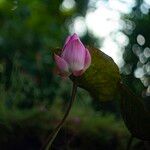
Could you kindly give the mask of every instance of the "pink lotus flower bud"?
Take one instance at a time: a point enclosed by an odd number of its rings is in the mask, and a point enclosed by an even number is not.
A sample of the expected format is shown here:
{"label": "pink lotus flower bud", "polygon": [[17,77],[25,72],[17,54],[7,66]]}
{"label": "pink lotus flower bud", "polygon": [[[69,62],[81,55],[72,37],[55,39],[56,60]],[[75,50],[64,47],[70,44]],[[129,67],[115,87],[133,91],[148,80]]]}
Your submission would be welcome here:
{"label": "pink lotus flower bud", "polygon": [[73,34],[72,36],[68,36],[68,38],[66,40],[65,44],[63,48],[60,56],[59,56],[55,54],[54,58],[57,65],[58,71],[59,69],[59,74],[63,77],[69,76],[69,75],[73,74],[75,76],[81,76],[86,70],[90,65],[91,63],[91,56],[87,48],[84,47],[84,46],[77,35],[78,34]]}

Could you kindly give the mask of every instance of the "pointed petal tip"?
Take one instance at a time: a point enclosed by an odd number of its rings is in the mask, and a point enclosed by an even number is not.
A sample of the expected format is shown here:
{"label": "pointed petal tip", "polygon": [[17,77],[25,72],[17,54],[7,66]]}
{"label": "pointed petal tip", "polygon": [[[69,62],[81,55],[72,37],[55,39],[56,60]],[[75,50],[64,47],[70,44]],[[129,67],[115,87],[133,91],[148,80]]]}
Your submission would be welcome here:
{"label": "pointed petal tip", "polygon": [[69,41],[71,38],[71,36],[69,36],[66,38],[65,45],[69,42]]}
{"label": "pointed petal tip", "polygon": [[78,35],[75,33],[72,35],[70,35],[66,38],[65,43],[62,50],[63,51],[68,43],[73,41],[74,40],[79,39]]}
{"label": "pointed petal tip", "polygon": [[77,39],[79,39],[78,35],[75,33],[71,36],[71,41]]}
{"label": "pointed petal tip", "polygon": [[74,32],[72,36],[77,36],[77,37],[79,36],[75,33]]}

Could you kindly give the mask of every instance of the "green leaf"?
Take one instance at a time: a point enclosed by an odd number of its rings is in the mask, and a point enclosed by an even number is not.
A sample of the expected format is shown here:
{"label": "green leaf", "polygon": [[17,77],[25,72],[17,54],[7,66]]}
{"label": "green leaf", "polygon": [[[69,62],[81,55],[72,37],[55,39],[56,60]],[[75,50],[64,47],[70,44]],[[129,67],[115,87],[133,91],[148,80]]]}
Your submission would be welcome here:
{"label": "green leaf", "polygon": [[[118,67],[115,63],[112,58],[105,54],[103,52],[96,48],[91,47],[87,47],[90,52],[92,58],[92,62],[91,65],[85,72],[82,76],[78,77],[70,76],[70,79],[73,81],[77,82],[78,86],[88,91],[94,99],[101,101],[108,101],[113,99],[117,91],[117,86],[120,81],[120,76]],[[61,50],[57,49],[56,49],[52,51],[56,53],[57,53]]]}
{"label": "green leaf", "polygon": [[139,138],[143,140],[150,140],[150,113],[146,108],[140,99],[137,97],[132,93],[128,89],[125,85],[121,84],[120,83],[121,99],[121,110],[122,116],[127,127],[133,136]]}
{"label": "green leaf", "polygon": [[91,65],[83,75],[79,77],[75,77],[71,76],[71,78],[72,80],[77,82],[79,86],[80,87],[88,91],[94,99],[101,101],[107,101],[112,100],[117,92],[117,86],[120,81],[120,75],[118,67],[113,60],[113,59],[98,49],[93,47],[87,47],[90,52],[92,58],[92,62]]}

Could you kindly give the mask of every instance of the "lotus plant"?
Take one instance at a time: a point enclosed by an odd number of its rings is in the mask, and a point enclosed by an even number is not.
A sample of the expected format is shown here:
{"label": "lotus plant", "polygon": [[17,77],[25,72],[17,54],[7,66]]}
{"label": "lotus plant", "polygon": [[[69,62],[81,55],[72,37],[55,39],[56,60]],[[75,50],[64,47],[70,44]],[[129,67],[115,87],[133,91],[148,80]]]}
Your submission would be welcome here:
{"label": "lotus plant", "polygon": [[[150,140],[150,114],[148,110],[139,98],[134,94],[121,82],[121,78],[118,67],[113,60],[113,59],[108,56],[97,48],[91,47],[86,48],[82,43],[76,33],[71,36],[68,36],[64,45],[62,49],[59,54],[54,54],[54,57],[59,74],[63,77],[69,77],[73,81],[73,85],[71,97],[68,108],[67,109],[62,120],[60,122],[50,135],[48,139],[45,144],[47,148],[44,150],[49,150],[56,136],[66,120],[68,116],[74,101],[78,86],[87,90],[93,98],[98,100],[102,102],[110,100],[117,94],[120,98],[121,113],[125,123],[131,134],[131,138],[130,138],[126,149],[129,150],[134,137],[138,138],[142,140],[147,144],[146,142]],[[90,68],[89,67],[91,63],[91,56],[88,50],[89,49],[92,54],[92,64]],[[88,68],[89,68],[85,76],[82,76]]]}

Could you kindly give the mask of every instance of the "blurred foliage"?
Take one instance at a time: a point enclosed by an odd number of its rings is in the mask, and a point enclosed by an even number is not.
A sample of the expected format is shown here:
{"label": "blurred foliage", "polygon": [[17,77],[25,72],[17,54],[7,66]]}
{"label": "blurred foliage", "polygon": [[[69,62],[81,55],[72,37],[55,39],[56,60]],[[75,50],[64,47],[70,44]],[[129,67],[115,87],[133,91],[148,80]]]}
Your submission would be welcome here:
{"label": "blurred foliage", "polygon": [[[95,113],[88,103],[90,103],[90,100],[85,100],[78,93],[77,98],[80,98],[78,103],[76,102],[67,121],[65,125],[56,139],[53,145],[53,149],[67,149],[77,149],[81,150],[89,148],[99,149],[100,146],[102,149],[118,149],[122,150],[125,149],[125,142],[129,135],[123,123],[119,120],[112,114],[108,113],[104,115],[100,113]],[[61,101],[59,99],[54,102],[52,108],[48,110],[41,106],[33,109],[27,110],[23,110],[21,111],[16,108],[12,110],[6,107],[1,103],[0,106],[0,134],[1,132],[0,140],[0,144],[2,149],[6,150],[13,149],[20,149],[20,148],[24,150],[28,149],[32,149],[38,150],[44,142],[48,135],[60,120],[62,117],[62,110],[64,109]],[[83,90],[80,91],[83,92]]]}
{"label": "blurred foliage", "polygon": [[125,49],[123,57],[125,62],[124,66],[122,68],[122,73],[123,81],[128,87],[132,89],[133,92],[140,96],[144,99],[147,107],[150,108],[149,98],[150,94],[150,66],[150,40],[149,42],[150,36],[150,30],[149,26],[150,22],[150,13],[148,8],[147,13],[143,12],[143,9],[144,9],[145,12],[147,8],[143,6],[148,5],[142,0],[136,0],[136,6],[135,6],[130,14],[124,16],[125,27],[123,32],[127,35],[129,39],[129,43]]}

